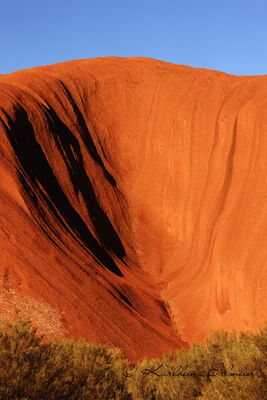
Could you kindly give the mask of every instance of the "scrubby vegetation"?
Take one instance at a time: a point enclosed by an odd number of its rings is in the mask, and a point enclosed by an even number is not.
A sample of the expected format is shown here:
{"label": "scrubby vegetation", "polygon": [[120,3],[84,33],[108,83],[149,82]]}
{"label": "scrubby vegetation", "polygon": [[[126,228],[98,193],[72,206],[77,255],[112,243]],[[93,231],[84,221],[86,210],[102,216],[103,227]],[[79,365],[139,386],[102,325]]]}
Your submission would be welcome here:
{"label": "scrubby vegetation", "polygon": [[7,400],[62,400],[66,399],[79,400],[94,399],[99,400],[109,400],[132,399],[125,386],[125,378],[123,373],[126,362],[120,350],[113,350],[101,345],[90,344],[82,341],[66,340],[59,340],[42,343],[42,336],[39,336],[29,321],[19,320],[13,324],[1,329],[0,336],[0,400]]}
{"label": "scrubby vegetation", "polygon": [[165,355],[162,361],[156,360],[145,360],[132,370],[132,376],[128,383],[128,389],[133,395],[133,399],[160,400],[189,400],[193,399],[204,400],[262,400],[267,399],[267,326],[256,334],[241,334],[238,341],[235,333],[218,332],[214,333],[212,340],[208,340],[203,344],[193,344],[189,350],[181,350]]}
{"label": "scrubby vegetation", "polygon": [[238,339],[234,333],[216,332],[211,340],[207,340],[204,344],[193,344],[189,350],[180,350],[165,355],[162,360],[144,360],[135,366],[129,363],[120,350],[81,341],[67,340],[56,340],[45,343],[30,322],[20,319],[14,323],[0,327],[0,400],[61,400],[68,399],[77,400],[178,400],[264,400],[267,396],[267,326],[255,334],[242,333]]}

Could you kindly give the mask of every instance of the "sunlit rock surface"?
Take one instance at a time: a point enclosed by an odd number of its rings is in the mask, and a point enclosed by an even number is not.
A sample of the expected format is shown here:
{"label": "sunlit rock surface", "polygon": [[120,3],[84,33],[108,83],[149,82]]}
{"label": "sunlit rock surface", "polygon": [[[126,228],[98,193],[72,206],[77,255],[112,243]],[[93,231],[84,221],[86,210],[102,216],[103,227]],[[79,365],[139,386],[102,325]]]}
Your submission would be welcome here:
{"label": "sunlit rock surface", "polygon": [[181,66],[144,58],[108,58],[75,61],[20,71],[0,77],[0,320],[11,320],[20,315],[29,316],[48,336],[83,337],[90,341],[121,347],[131,359],[156,356],[195,341],[201,341],[214,329],[256,330],[267,317],[267,76],[239,77],[218,72]]}

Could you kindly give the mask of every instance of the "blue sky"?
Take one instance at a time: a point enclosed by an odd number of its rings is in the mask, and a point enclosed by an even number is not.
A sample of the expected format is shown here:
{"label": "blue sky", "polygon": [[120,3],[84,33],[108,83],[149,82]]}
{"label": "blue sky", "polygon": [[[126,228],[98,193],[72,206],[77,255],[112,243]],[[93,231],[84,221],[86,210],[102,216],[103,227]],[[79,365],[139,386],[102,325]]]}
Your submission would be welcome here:
{"label": "blue sky", "polygon": [[252,75],[267,74],[267,0],[96,0],[1,0],[0,17],[0,75],[16,70],[75,59],[109,56],[127,57],[132,56],[144,56],[184,65],[218,70],[237,75]]}

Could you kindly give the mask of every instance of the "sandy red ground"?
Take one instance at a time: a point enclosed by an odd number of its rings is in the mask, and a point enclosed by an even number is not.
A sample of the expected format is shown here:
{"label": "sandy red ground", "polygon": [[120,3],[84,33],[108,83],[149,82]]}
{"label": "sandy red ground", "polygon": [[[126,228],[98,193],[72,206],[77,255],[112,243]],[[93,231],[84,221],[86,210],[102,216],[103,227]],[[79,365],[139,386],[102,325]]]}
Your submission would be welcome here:
{"label": "sandy red ground", "polygon": [[256,330],[267,317],[267,279],[266,275],[267,237],[267,76],[239,77],[213,71],[180,66],[144,58],[123,59],[109,57],[70,62],[20,71],[0,77],[0,309],[0,319],[13,319],[20,314],[30,318],[49,336],[83,337],[90,341],[121,347],[129,358],[135,359],[158,356],[167,351],[206,338],[213,329]]}

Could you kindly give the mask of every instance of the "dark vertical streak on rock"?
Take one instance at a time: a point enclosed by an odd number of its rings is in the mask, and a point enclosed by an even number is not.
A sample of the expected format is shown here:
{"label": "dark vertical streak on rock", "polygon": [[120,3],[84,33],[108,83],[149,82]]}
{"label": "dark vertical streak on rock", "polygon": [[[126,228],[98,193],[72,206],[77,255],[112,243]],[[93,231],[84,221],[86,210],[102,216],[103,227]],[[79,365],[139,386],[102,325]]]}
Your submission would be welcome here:
{"label": "dark vertical streak on rock", "polygon": [[[86,172],[79,143],[73,134],[60,119],[53,110],[49,109],[49,114],[50,130],[67,167],[70,179],[74,186],[75,193],[80,192],[85,202],[89,216],[92,222],[100,241],[106,249],[113,252],[121,261],[126,254],[120,239],[107,215],[105,213],[99,204],[97,199],[91,182]],[[90,136],[89,131],[87,136]]]}
{"label": "dark vertical streak on rock", "polygon": [[[115,262],[105,249],[98,242],[94,237],[81,217],[70,203],[58,182],[51,168],[39,143],[37,142],[32,124],[29,120],[27,113],[23,107],[17,107],[14,116],[14,120],[6,115],[9,127],[7,131],[7,135],[15,153],[19,164],[19,177],[28,202],[33,203],[36,210],[47,227],[54,233],[56,232],[44,215],[42,203],[45,203],[47,208],[54,216],[56,220],[68,233],[82,241],[87,250],[104,266],[112,272],[119,276],[123,276]],[[92,215],[95,211],[95,223],[100,230],[107,228],[108,220],[105,218],[104,211],[94,203]],[[82,179],[82,192],[86,189],[88,193],[93,191],[89,181],[85,181],[84,170],[74,163],[73,173],[80,182]],[[56,117],[54,121],[54,131],[58,131],[62,141],[69,129]],[[89,193],[86,198],[89,208],[91,207],[90,200],[96,201],[93,193]],[[70,143],[65,143],[65,149],[70,153]],[[76,159],[72,154],[71,160],[72,162]],[[106,234],[108,232],[101,232],[100,236]],[[122,249],[119,249],[119,254],[122,254]],[[69,131],[69,139],[72,137]],[[68,137],[64,139],[68,142]]]}
{"label": "dark vertical streak on rock", "polygon": [[[102,160],[98,152],[91,135],[88,131],[87,125],[81,112],[73,99],[71,94],[65,84],[61,80],[60,84],[65,92],[67,98],[73,109],[73,111],[76,117],[76,121],[78,125],[78,128],[84,143],[89,153],[94,160],[102,169],[106,178],[112,185],[116,187],[116,182],[114,178],[106,169]],[[102,145],[101,148],[102,150]]]}

